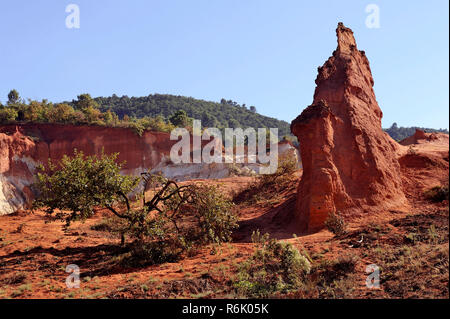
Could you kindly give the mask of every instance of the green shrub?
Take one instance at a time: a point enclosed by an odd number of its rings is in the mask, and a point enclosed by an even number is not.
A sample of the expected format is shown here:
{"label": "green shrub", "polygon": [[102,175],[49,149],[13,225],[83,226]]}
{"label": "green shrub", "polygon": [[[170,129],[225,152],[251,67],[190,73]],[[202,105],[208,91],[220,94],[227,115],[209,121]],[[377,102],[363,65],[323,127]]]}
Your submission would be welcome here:
{"label": "green shrub", "polygon": [[[196,246],[207,243],[216,243],[220,244],[231,240],[232,231],[238,227],[237,217],[232,210],[232,203],[215,186],[199,185],[188,185],[181,189],[175,184],[162,191],[157,189],[157,193],[160,198],[166,198],[162,204],[154,207],[158,214],[150,214],[147,209],[133,210],[128,213],[130,219],[126,220],[114,216],[107,220],[107,228],[110,232],[127,236],[134,240],[133,247],[133,252],[142,259],[145,253],[152,262],[163,261],[168,259],[172,260],[181,253],[195,250]],[[152,176],[153,179],[159,179],[162,185],[167,185],[167,180],[159,176]],[[176,195],[167,198],[171,193]]]}
{"label": "green shrub", "polygon": [[42,166],[38,167],[37,180],[34,185],[40,194],[33,204],[34,208],[44,208],[48,215],[54,214],[57,219],[65,221],[67,225],[76,220],[84,220],[94,215],[94,207],[100,206],[112,209],[112,204],[127,202],[126,194],[130,193],[138,184],[139,178],[121,175],[120,171],[123,164],[116,164],[118,153],[107,155],[102,152],[100,156],[93,156],[85,157],[83,153],[75,150],[74,157],[64,155],[58,166],[49,160],[47,167]]}
{"label": "green shrub", "polygon": [[254,255],[241,265],[234,285],[237,289],[239,294],[246,297],[257,298],[266,298],[272,296],[277,293],[285,293],[299,289],[303,284],[306,275],[310,272],[311,268],[310,261],[297,250],[292,244],[278,241],[274,239],[269,239],[268,233],[262,236],[258,232],[252,235],[252,241],[258,245],[258,247]]}
{"label": "green shrub", "polygon": [[0,123],[8,123],[14,121],[15,121],[18,116],[18,114],[17,110],[11,107],[4,107],[0,108]]}
{"label": "green shrub", "polygon": [[232,210],[233,204],[228,198],[226,198],[217,186],[201,185],[194,185],[191,190],[193,198],[192,203],[190,207],[197,222],[198,227],[194,228],[198,230],[198,234],[195,236],[200,242],[216,243],[229,242],[231,238],[232,231],[238,227],[237,223],[238,219]]}
{"label": "green shrub", "polygon": [[325,222],[325,225],[328,230],[337,236],[340,236],[346,233],[346,225],[345,221],[341,215],[333,213],[330,213],[327,218]]}
{"label": "green shrub", "polygon": [[125,123],[126,127],[130,129],[136,134],[139,136],[142,136],[145,129],[143,125],[141,123],[137,122],[127,122],[129,123]]}

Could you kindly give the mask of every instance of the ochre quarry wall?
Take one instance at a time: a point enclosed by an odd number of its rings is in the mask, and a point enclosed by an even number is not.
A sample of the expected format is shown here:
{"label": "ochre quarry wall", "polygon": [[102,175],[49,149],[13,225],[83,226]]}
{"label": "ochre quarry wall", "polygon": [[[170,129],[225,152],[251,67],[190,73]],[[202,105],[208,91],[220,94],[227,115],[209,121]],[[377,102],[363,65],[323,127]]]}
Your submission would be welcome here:
{"label": "ochre quarry wall", "polygon": [[295,215],[301,231],[315,231],[322,228],[329,213],[338,211],[345,216],[368,213],[377,210],[399,209],[408,205],[402,189],[401,173],[397,155],[401,147],[384,132],[381,126],[382,112],[376,100],[373,88],[374,83],[368,60],[364,52],[358,50],[352,31],[340,22],[337,29],[338,47],[322,67],[319,67],[313,103],[302,112],[291,124],[291,131],[299,138],[303,170],[303,175],[299,184]]}
{"label": "ochre quarry wall", "polygon": [[118,162],[126,161],[122,173],[138,175],[142,172],[158,165],[163,159],[169,157],[171,146],[177,141],[170,141],[169,134],[158,132],[145,132],[141,138],[129,129],[119,128],[110,128],[87,126],[61,125],[54,124],[23,124],[19,125],[9,125],[0,127],[0,215],[10,213],[30,202],[33,196],[30,186],[33,182],[33,177],[37,165],[47,163],[49,158],[56,164],[65,155],[73,155],[75,148],[87,155],[101,154],[102,148],[106,154],[119,153]]}
{"label": "ochre quarry wall", "polygon": [[[82,126],[51,124],[41,124],[30,123],[26,124],[0,126],[0,215],[11,213],[19,209],[26,208],[35,196],[31,187],[38,164],[47,164],[49,157],[55,164],[65,155],[72,156],[75,149],[82,152],[86,155],[99,155],[103,149],[106,154],[119,153],[118,162],[126,162],[122,170],[123,174],[139,176],[141,172],[149,171],[162,174],[168,178],[180,181],[198,179],[215,179],[228,177],[233,174],[252,175],[259,171],[259,163],[241,163],[237,164],[219,163],[191,163],[173,164],[170,159],[170,150],[177,141],[171,141],[169,133],[147,131],[141,136],[126,128],[110,128],[94,126]],[[282,142],[279,148],[279,154],[290,154],[298,159],[297,151],[291,144]],[[201,148],[210,141],[201,141]],[[191,150],[193,149],[191,136]]]}

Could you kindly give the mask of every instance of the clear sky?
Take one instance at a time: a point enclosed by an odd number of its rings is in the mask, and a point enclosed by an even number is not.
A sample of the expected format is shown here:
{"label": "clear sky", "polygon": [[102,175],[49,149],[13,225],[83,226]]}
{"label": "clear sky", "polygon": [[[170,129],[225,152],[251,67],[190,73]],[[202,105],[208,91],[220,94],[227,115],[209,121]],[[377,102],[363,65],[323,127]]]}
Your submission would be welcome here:
{"label": "clear sky", "polygon": [[[166,93],[216,101],[224,98],[256,106],[259,113],[288,121],[293,119],[312,102],[318,65],[322,65],[336,47],[335,29],[338,21],[353,29],[360,50],[365,50],[370,61],[375,82],[375,93],[384,115],[383,126],[388,127],[395,121],[400,126],[449,127],[449,0],[382,1],[344,0],[287,1],[283,0],[144,0],[140,1],[90,0],[1,0],[0,5],[0,100],[4,102],[10,89],[16,88],[23,98],[40,99],[46,98],[55,102],[74,99],[79,93],[90,93],[93,97],[113,95],[144,96],[155,93]],[[66,29],[66,6],[71,3],[77,4],[80,9],[80,29]],[[365,11],[367,4],[376,3],[380,10],[380,28],[368,28],[365,22],[368,15]]]}

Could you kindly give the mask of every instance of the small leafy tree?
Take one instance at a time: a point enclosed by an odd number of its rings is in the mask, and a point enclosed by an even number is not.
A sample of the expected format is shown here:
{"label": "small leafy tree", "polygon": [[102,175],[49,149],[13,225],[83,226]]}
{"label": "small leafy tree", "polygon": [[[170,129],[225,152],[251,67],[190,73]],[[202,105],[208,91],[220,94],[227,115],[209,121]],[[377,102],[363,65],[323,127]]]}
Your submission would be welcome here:
{"label": "small leafy tree", "polygon": [[71,123],[73,120],[75,111],[74,110],[70,105],[63,103],[57,105],[51,109],[49,111],[47,115],[48,119],[49,122],[54,123]]}
{"label": "small leafy tree", "polygon": [[98,108],[98,103],[87,93],[83,94],[81,94],[77,96],[77,101],[73,100],[73,104],[74,104],[76,109],[81,110],[83,110],[89,108]]}
{"label": "small leafy tree", "polygon": [[174,126],[179,127],[184,127],[188,126],[189,122],[189,118],[187,114],[184,110],[180,110],[176,112],[173,115],[169,117],[169,120]]}
{"label": "small leafy tree", "polygon": [[120,171],[124,163],[116,164],[118,153],[107,156],[103,153],[98,157],[92,156],[85,158],[83,152],[75,150],[74,157],[64,155],[60,163],[59,167],[49,160],[47,167],[41,165],[38,169],[36,186],[40,193],[34,204],[34,208],[43,207],[49,215],[55,214],[55,218],[65,221],[68,227],[72,221],[87,219],[92,216],[96,206],[105,207],[119,217],[124,217],[113,206],[123,204],[129,206],[127,194],[133,190],[139,182],[138,178],[120,175]]}
{"label": "small leafy tree", "polygon": [[7,104],[10,105],[18,103],[20,98],[19,94],[17,90],[13,89],[8,94],[8,100]]}
{"label": "small leafy tree", "polygon": [[[220,243],[231,240],[231,231],[237,227],[237,219],[232,212],[232,204],[215,187],[194,185],[180,185],[161,176],[148,173],[141,174],[141,178],[120,175],[122,164],[116,164],[117,154],[86,157],[83,153],[75,151],[74,157],[64,156],[58,167],[49,161],[48,168],[40,167],[36,185],[41,194],[34,203],[35,208],[43,207],[47,213],[57,219],[65,221],[67,226],[73,221],[87,219],[93,215],[97,206],[106,207],[114,216],[107,221],[108,230],[121,236],[121,243],[125,245],[125,235],[134,240],[132,245],[138,254],[149,257],[155,261],[162,261],[168,249],[173,256],[197,244],[208,242]],[[141,180],[142,191],[137,199],[142,199],[142,205],[137,206],[129,199],[128,194],[137,192],[137,186]],[[146,192],[150,192],[151,198],[147,199]]]}

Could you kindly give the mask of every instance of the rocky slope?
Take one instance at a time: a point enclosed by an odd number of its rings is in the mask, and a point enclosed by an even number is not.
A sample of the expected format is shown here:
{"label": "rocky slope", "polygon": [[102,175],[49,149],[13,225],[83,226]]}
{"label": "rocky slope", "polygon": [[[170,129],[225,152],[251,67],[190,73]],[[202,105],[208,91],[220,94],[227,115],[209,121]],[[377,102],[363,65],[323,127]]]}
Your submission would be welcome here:
{"label": "rocky slope", "polygon": [[345,215],[359,215],[377,210],[387,210],[400,209],[406,206],[407,202],[402,189],[400,166],[397,157],[402,152],[402,147],[390,138],[381,128],[382,112],[376,100],[373,88],[374,82],[367,57],[364,52],[358,50],[352,31],[340,22],[337,28],[338,47],[324,65],[318,69],[317,84],[312,105],[306,108],[291,124],[291,130],[299,139],[304,172],[298,188],[296,215],[300,230],[305,231],[314,231],[322,228],[329,213],[337,211]]}
{"label": "rocky slope", "polygon": [[447,152],[444,150],[448,148],[449,144],[449,135],[442,133],[427,133],[421,130],[417,129],[414,135],[410,136],[399,142],[401,145],[408,146],[409,153],[413,153],[420,149],[421,152],[425,151],[429,153],[433,153],[437,155],[441,155],[448,158],[448,149]]}

